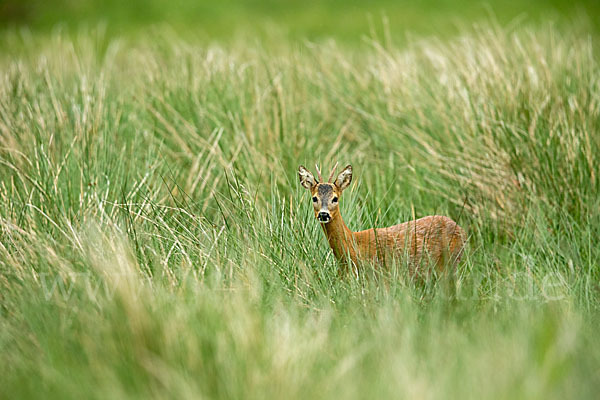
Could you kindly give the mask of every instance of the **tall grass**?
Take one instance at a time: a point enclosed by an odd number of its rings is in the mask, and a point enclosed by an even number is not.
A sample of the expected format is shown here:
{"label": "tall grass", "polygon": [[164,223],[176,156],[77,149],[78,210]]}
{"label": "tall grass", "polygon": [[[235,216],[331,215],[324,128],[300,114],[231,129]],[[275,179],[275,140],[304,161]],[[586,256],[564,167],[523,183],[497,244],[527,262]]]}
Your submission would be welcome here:
{"label": "tall grass", "polygon": [[[367,48],[347,48],[331,43],[290,46],[283,42],[266,47],[204,47],[163,32],[142,42],[111,39],[89,32],[74,38],[60,35],[44,38],[4,34],[0,62],[0,397],[199,398],[580,398],[596,396],[600,386],[598,329],[599,233],[600,75],[593,41],[583,34],[551,28],[510,32],[488,26],[448,42],[422,41],[400,49],[389,43],[371,42]],[[297,165],[353,163],[356,181],[340,201],[347,224],[353,229],[389,225],[433,213],[450,215],[470,233],[469,249],[454,281],[413,282],[400,266],[368,277],[338,277],[336,264],[313,217],[309,200],[296,179]]]}

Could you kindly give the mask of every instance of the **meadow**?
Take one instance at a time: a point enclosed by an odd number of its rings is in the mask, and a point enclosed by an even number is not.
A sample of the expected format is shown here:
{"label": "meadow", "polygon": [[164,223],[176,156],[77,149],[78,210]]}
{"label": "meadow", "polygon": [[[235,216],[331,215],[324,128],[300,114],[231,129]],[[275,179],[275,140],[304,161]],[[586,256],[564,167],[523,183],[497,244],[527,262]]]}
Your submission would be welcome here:
{"label": "meadow", "polygon": [[[164,27],[145,30],[143,35],[112,35],[102,26],[70,31],[3,30],[0,59],[0,398],[290,398],[386,398],[529,399],[596,398],[600,388],[600,190],[600,72],[594,23],[584,18],[571,23],[520,23],[509,26],[490,19],[448,37],[426,36],[398,41],[381,26],[355,43],[332,40],[294,40],[274,34],[269,40],[205,42]],[[310,197],[298,183],[297,165],[330,167],[336,162],[354,165],[354,181],[339,202],[347,225],[354,230],[390,225],[430,214],[447,214],[469,233],[468,248],[454,280],[436,279],[414,280],[401,264],[355,277],[337,275],[338,266],[313,215]]]}

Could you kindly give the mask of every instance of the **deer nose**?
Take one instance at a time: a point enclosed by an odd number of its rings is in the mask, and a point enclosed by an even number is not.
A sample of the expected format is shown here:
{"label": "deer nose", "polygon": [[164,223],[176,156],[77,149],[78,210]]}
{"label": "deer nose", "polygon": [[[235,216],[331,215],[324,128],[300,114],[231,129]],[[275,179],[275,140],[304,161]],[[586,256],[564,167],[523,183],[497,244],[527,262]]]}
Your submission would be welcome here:
{"label": "deer nose", "polygon": [[331,218],[330,214],[327,212],[321,211],[320,213],[319,211],[317,218],[322,222],[328,222]]}

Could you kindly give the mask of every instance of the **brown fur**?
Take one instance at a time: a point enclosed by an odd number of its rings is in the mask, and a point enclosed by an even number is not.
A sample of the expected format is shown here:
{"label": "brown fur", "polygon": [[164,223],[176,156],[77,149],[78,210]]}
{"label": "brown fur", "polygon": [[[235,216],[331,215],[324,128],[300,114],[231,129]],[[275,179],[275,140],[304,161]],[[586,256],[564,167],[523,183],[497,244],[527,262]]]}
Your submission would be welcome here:
{"label": "brown fur", "polygon": [[345,224],[338,211],[329,223],[321,224],[327,240],[337,259],[344,263],[348,257],[357,266],[359,261],[373,262],[380,265],[405,257],[409,257],[409,264],[416,268],[430,261],[439,269],[447,262],[455,266],[460,260],[465,240],[464,231],[450,218],[443,216],[429,216],[389,227],[369,229],[353,233]]}

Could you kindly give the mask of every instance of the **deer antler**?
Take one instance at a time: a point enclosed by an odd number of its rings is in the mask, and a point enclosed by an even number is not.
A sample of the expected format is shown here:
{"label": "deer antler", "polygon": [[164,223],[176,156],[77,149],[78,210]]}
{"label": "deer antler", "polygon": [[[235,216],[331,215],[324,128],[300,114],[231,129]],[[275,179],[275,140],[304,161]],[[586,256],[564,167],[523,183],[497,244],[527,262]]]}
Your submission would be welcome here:
{"label": "deer antler", "polygon": [[321,175],[321,172],[317,164],[316,163],[315,167],[317,171],[319,180],[319,183],[322,183],[323,181],[323,179]]}
{"label": "deer antler", "polygon": [[338,163],[337,161],[333,168],[331,172],[329,177],[328,182],[331,183],[338,165]]}

